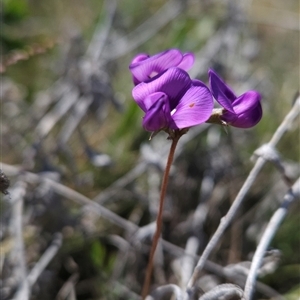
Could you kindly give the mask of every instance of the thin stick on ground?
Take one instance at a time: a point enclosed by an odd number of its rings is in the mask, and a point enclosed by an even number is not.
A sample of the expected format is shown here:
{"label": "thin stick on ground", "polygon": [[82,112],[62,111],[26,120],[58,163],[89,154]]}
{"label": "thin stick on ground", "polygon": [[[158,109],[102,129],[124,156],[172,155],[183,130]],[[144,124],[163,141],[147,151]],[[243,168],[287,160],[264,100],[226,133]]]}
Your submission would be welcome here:
{"label": "thin stick on ground", "polygon": [[36,264],[32,269],[27,277],[28,284],[31,288],[33,286],[41,274],[49,263],[53,258],[54,257],[61,246],[62,242],[62,234],[57,232],[54,236],[52,243],[50,245],[44,253]]}
{"label": "thin stick on ground", "polygon": [[148,293],[150,285],[151,277],[153,266],[153,260],[155,252],[159,239],[161,233],[162,221],[163,206],[167,188],[169,175],[174,156],[175,150],[180,136],[175,136],[172,140],[172,142],[164,174],[162,182],[160,198],[158,214],[156,220],[156,230],[153,239],[152,246],[150,251],[150,255],[146,272],[146,275],[142,291],[142,299],[145,299]]}
{"label": "thin stick on ground", "polygon": [[244,295],[246,300],[250,300],[254,291],[255,284],[258,270],[260,267],[265,253],[268,247],[279,227],[286,215],[288,211],[290,204],[300,196],[300,177],[293,186],[285,196],[282,205],[276,211],[273,215],[263,235],[255,252],[247,279],[245,287],[245,291]]}
{"label": "thin stick on ground", "polygon": [[14,299],[17,300],[25,300],[29,299],[29,288],[27,278],[25,251],[24,247],[23,232],[23,217],[22,219],[23,211],[23,197],[25,196],[27,184],[23,181],[20,181],[15,184],[15,188],[11,193],[11,200],[13,204],[12,215],[12,220],[15,238],[15,244],[13,254],[14,254],[15,268],[16,275],[19,281],[19,286],[15,294]]}
{"label": "thin stick on ground", "polygon": [[[265,161],[263,158],[259,157],[250,173],[239,192],[228,212],[226,216],[222,218],[220,223],[216,231],[207,245],[202,254],[199,260],[192,276],[187,286],[187,290],[192,289],[196,282],[199,278],[202,270],[209,256],[220,240],[223,234],[233,219],[241,205],[247,193],[255,181],[257,176],[264,165]],[[300,98],[299,96],[289,114],[285,118],[274,134],[272,138],[269,143],[270,147],[275,147],[285,132],[288,130],[295,119],[298,116],[300,108]]]}
{"label": "thin stick on ground", "polygon": [[243,295],[243,293],[242,289],[238,286],[231,284],[222,284],[217,286],[199,298],[199,300],[204,300],[221,299],[242,299]]}
{"label": "thin stick on ground", "polygon": [[77,282],[79,278],[79,274],[77,273],[75,273],[70,276],[70,277],[63,285],[59,291],[55,299],[56,300],[61,300],[66,299],[71,300],[76,299],[75,296],[76,296],[75,293],[74,287]]}

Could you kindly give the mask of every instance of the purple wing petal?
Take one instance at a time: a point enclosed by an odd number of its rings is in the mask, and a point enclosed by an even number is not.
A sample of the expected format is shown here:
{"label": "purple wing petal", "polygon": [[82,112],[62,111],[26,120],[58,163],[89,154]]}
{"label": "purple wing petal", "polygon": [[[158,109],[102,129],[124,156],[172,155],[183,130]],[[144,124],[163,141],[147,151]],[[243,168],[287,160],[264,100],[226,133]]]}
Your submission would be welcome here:
{"label": "purple wing petal", "polygon": [[262,108],[260,102],[253,108],[253,109],[241,114],[237,116],[237,119],[231,122],[230,125],[235,127],[244,128],[249,128],[254,126],[261,120],[262,116]]}
{"label": "purple wing petal", "polygon": [[168,101],[167,95],[164,93],[160,92],[156,92],[156,93],[151,94],[146,97],[143,101],[139,102],[137,100],[137,103],[144,112],[147,112],[153,104],[159,100],[164,99],[166,100],[164,101]]}
{"label": "purple wing petal", "polygon": [[170,109],[168,101],[165,97],[162,97],[156,101],[149,109],[145,115],[143,119],[143,126],[145,130],[150,131],[157,131],[161,129],[169,127],[170,119],[171,121],[170,113]]}
{"label": "purple wing petal", "polygon": [[[171,116],[177,128],[185,128],[197,125],[202,123],[206,121],[210,117],[213,107],[213,99],[211,94],[209,90],[206,86],[192,86],[185,94],[180,101],[177,107],[175,113]],[[171,129],[176,129],[175,127]]]}
{"label": "purple wing petal", "polygon": [[233,92],[228,85],[226,85],[224,81],[220,78],[214,70],[210,69],[208,72],[211,89],[214,97],[220,105],[230,112],[234,113],[232,103],[236,98],[235,94]]}
{"label": "purple wing petal", "polygon": [[183,56],[182,60],[177,66],[177,67],[182,69],[186,71],[190,70],[194,63],[195,59],[195,57],[193,53],[188,52],[188,53],[183,54]]}
{"label": "purple wing petal", "polygon": [[238,115],[253,109],[253,108],[257,107],[260,102],[261,98],[260,94],[256,91],[252,90],[253,91],[248,91],[242,95],[237,98],[233,103],[234,112]]}
{"label": "purple wing petal", "polygon": [[176,49],[170,49],[150,57],[147,59],[133,63],[129,67],[134,77],[141,82],[145,81],[159,73],[171,67],[177,66],[182,60],[182,55],[180,51]]}
{"label": "purple wing petal", "polygon": [[166,94],[169,98],[170,104],[172,110],[177,104],[180,98],[190,86],[191,84],[191,80],[189,76],[186,72],[181,69],[177,68],[171,68],[147,82],[143,82],[133,88],[132,95],[136,102],[142,107],[140,103],[142,103],[146,97],[156,92],[161,92]]}

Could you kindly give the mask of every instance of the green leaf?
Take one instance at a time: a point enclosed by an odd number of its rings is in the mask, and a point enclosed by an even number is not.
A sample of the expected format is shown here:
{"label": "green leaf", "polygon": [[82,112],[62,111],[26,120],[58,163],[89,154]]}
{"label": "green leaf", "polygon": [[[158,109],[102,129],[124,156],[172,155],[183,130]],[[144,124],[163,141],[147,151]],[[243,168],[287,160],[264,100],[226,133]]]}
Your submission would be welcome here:
{"label": "green leaf", "polygon": [[5,23],[7,23],[19,21],[23,19],[24,17],[28,15],[29,11],[27,1],[21,0],[4,0],[4,17]]}
{"label": "green leaf", "polygon": [[91,258],[95,266],[99,268],[102,267],[103,267],[104,261],[105,261],[106,251],[105,247],[98,241],[94,241],[92,245],[91,246]]}
{"label": "green leaf", "polygon": [[292,289],[286,294],[285,293],[286,300],[299,300],[300,296],[300,285],[297,286]]}

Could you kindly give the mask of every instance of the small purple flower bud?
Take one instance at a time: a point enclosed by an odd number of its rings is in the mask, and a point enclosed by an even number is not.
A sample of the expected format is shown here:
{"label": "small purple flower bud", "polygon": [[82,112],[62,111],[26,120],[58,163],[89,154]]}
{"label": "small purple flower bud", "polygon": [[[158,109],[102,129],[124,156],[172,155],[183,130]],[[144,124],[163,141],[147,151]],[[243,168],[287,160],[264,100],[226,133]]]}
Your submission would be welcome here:
{"label": "small purple flower bud", "polygon": [[213,96],[217,101],[224,109],[222,115],[220,116],[221,120],[230,125],[235,127],[244,128],[249,128],[255,126],[259,122],[262,117],[262,109],[260,101],[261,97],[257,91],[251,90],[245,93],[238,97],[234,93],[231,89],[218,75],[214,70],[210,69],[208,73],[209,77],[210,84]]}
{"label": "small purple flower bud", "polygon": [[177,67],[187,71],[191,68],[194,63],[194,55],[190,52],[182,54],[178,49],[170,49],[152,56],[144,53],[137,55],[132,61],[129,67],[132,74],[134,85],[147,81],[155,76],[160,73],[165,71],[171,67]]}

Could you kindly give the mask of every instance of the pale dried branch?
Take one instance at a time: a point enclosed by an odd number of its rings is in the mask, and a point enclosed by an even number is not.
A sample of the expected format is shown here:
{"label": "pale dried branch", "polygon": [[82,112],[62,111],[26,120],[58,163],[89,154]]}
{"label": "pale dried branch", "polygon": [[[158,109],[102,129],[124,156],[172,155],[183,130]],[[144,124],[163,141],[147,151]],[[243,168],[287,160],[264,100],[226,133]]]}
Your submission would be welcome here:
{"label": "pale dried branch", "polygon": [[183,300],[184,295],[183,292],[177,285],[173,284],[169,284],[164,286],[159,287],[152,292],[151,296],[147,296],[146,299],[147,300],[166,300],[173,299],[170,297],[174,296],[176,298],[174,299]]}
{"label": "pale dried branch", "polygon": [[186,244],[185,253],[189,254],[188,255],[184,255],[181,259],[181,273],[180,275],[181,281],[179,285],[183,289],[187,284],[190,277],[192,275],[193,269],[195,265],[195,259],[194,257],[197,253],[199,245],[199,239],[193,236],[188,239],[188,240]]}
{"label": "pale dried branch", "polygon": [[300,177],[294,184],[287,194],[286,194],[280,207],[276,211],[273,215],[259,243],[254,255],[249,273],[247,279],[245,287],[245,299],[250,300],[254,291],[256,278],[264,256],[267,249],[272,239],[286,215],[288,211],[288,209],[292,202],[293,202],[300,197]]}
{"label": "pale dried branch", "polygon": [[243,291],[239,286],[231,284],[222,284],[209,291],[199,298],[199,300],[213,300],[217,299],[228,300],[234,300],[244,299],[243,296]]}
{"label": "pale dried branch", "polygon": [[104,24],[100,23],[97,26],[94,33],[86,52],[86,56],[90,58],[93,63],[94,63],[98,62],[102,54],[106,44],[112,24],[115,14],[117,6],[117,1],[113,0],[106,0],[104,3],[105,17]]}
{"label": "pale dried branch", "polygon": [[86,113],[89,107],[92,102],[92,97],[80,97],[74,107],[73,111],[72,111],[70,116],[65,123],[61,130],[59,135],[58,136],[58,140],[60,144],[64,144],[68,141],[78,125],[83,117]]}
{"label": "pale dried branch", "polygon": [[15,185],[11,192],[12,214],[11,223],[15,241],[11,259],[14,263],[14,269],[15,275],[19,282],[19,286],[14,296],[14,300],[25,300],[29,299],[29,287],[27,279],[27,274],[25,253],[23,237],[23,199],[25,195],[26,191],[27,184],[23,181],[18,181]]}
{"label": "pale dried branch", "polygon": [[56,254],[61,246],[62,242],[62,234],[57,232],[54,236],[52,241],[50,245],[46,250],[32,269],[29,273],[27,277],[27,280],[30,287],[32,287],[35,283],[41,274],[45,269],[46,267]]}
{"label": "pale dried branch", "polygon": [[39,122],[36,127],[35,132],[37,134],[38,138],[42,139],[46,137],[59,120],[63,117],[76,102],[78,99],[78,91],[76,90],[70,85],[69,88],[62,97],[55,105],[53,109],[44,116]]}
{"label": "pale dried branch", "polygon": [[125,296],[128,298],[126,299],[136,300],[140,300],[143,298],[132,291],[126,286],[118,282],[114,282],[115,289],[124,297]]}
{"label": "pale dried branch", "polygon": [[[64,284],[59,291],[56,297],[56,300],[62,300],[66,299],[69,300],[74,300],[75,295],[74,294],[74,287],[77,282],[79,278],[79,274],[77,273],[75,273],[70,276],[70,277]],[[73,299],[72,298],[73,296]]]}
{"label": "pale dried branch", "polygon": [[264,144],[254,152],[255,157],[256,156],[259,156],[270,162],[274,164],[274,165],[281,174],[286,184],[289,186],[291,185],[291,181],[289,177],[287,176],[286,171],[280,156],[279,152],[273,147],[272,147],[268,144]]}

